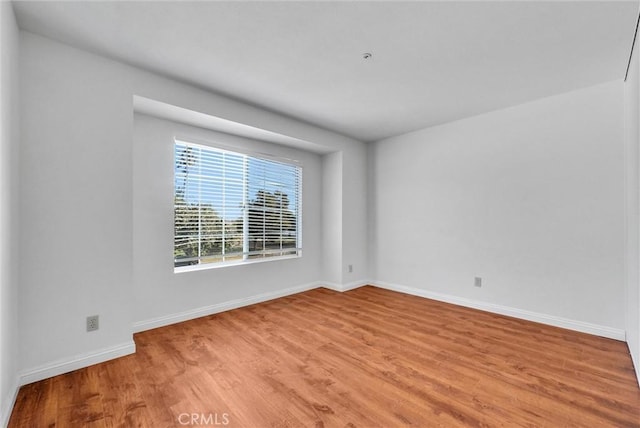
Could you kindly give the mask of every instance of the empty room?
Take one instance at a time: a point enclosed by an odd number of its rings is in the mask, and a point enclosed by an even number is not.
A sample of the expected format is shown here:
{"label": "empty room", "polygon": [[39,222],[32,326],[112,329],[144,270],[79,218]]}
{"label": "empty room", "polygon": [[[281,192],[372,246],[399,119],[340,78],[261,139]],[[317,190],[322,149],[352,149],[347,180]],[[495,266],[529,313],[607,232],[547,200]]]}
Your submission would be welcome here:
{"label": "empty room", "polygon": [[20,1],[0,0],[0,427],[181,427],[185,426],[272,427],[640,427],[640,41],[636,40],[640,1]]}

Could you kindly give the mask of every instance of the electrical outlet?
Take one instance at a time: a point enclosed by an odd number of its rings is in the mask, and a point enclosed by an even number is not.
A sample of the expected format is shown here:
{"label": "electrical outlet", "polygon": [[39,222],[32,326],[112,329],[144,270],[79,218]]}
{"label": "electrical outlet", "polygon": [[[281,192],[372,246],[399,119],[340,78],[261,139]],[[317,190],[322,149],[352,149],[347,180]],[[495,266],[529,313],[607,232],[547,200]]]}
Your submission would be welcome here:
{"label": "electrical outlet", "polygon": [[88,316],[86,319],[86,331],[89,332],[94,331],[99,329],[99,318],[98,314],[93,316]]}
{"label": "electrical outlet", "polygon": [[348,272],[351,273],[353,272],[353,265],[349,264],[351,265],[348,265]]}
{"label": "electrical outlet", "polygon": [[477,287],[482,287],[482,278],[480,277],[475,277],[474,282],[474,286]]}

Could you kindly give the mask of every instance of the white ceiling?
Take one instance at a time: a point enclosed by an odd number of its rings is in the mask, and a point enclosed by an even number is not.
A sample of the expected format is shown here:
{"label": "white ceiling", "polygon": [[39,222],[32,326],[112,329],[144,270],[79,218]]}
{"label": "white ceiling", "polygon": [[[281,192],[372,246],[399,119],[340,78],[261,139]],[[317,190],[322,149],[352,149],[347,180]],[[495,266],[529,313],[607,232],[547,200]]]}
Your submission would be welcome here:
{"label": "white ceiling", "polygon": [[[624,77],[637,18],[638,2],[553,1],[437,2],[70,2],[14,2],[20,28],[153,71],[363,140],[370,141],[564,92]],[[362,53],[373,52],[373,59],[363,60]]]}

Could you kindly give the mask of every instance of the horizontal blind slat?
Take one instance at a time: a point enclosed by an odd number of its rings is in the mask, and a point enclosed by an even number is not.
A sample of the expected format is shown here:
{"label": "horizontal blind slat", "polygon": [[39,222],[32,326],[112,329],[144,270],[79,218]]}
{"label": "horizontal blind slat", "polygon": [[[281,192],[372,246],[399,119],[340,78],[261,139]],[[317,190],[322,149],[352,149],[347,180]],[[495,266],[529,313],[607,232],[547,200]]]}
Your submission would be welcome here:
{"label": "horizontal blind slat", "polygon": [[213,262],[260,257],[274,257],[300,253],[299,247],[301,167],[287,163],[176,141],[175,145],[174,204],[174,253],[176,265]]}

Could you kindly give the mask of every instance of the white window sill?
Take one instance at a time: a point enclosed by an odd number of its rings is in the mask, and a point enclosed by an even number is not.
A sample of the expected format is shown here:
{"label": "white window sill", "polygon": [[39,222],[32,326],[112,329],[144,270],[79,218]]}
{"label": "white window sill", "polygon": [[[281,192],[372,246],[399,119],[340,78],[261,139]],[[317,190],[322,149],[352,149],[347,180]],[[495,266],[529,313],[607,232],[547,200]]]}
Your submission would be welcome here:
{"label": "white window sill", "polygon": [[275,257],[235,261],[214,263],[208,263],[196,265],[177,267],[174,268],[174,273],[181,273],[206,270],[223,268],[235,266],[239,266],[269,262],[274,262],[284,260],[301,258],[302,256],[301,251],[300,254]]}

